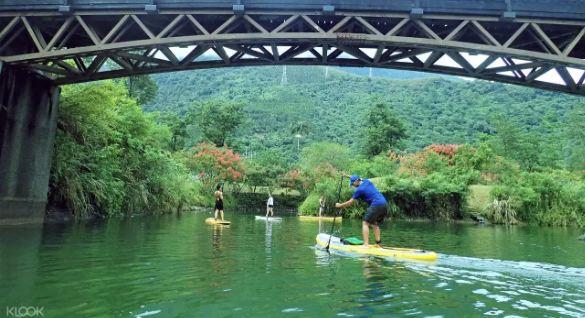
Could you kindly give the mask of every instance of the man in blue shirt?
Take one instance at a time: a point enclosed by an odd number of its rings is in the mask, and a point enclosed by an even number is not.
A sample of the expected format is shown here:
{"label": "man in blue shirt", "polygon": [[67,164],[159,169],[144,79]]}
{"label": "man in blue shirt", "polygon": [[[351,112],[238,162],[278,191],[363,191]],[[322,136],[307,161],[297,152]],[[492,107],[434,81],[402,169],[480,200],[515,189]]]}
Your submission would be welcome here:
{"label": "man in blue shirt", "polygon": [[362,225],[362,231],[364,246],[369,246],[369,226],[372,226],[374,233],[376,244],[379,245],[381,241],[379,225],[382,224],[387,214],[387,202],[383,195],[379,192],[369,179],[362,179],[356,175],[352,175],[350,178],[350,186],[355,187],[356,189],[352,197],[347,201],[343,203],[336,203],[336,208],[344,208],[350,206],[359,198],[369,204],[369,206],[364,217]]}

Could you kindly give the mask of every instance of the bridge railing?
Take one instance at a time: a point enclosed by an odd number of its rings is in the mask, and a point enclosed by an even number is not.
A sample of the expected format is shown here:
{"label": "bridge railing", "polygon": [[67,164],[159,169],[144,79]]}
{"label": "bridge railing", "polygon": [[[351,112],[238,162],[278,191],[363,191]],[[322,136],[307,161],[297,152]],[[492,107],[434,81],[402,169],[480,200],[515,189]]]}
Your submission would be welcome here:
{"label": "bridge railing", "polygon": [[63,6],[68,6],[70,11],[81,10],[107,10],[142,9],[149,5],[156,5],[157,10],[188,9],[232,9],[234,4],[242,4],[248,10],[322,10],[324,4],[331,5],[335,11],[365,11],[388,12],[410,12],[414,9],[422,9],[425,14],[465,14],[499,16],[504,12],[513,12],[517,17],[536,18],[585,20],[585,1],[579,0],[438,0],[301,0],[294,1],[286,0],[186,0],[0,0],[0,11],[49,10],[59,11]]}

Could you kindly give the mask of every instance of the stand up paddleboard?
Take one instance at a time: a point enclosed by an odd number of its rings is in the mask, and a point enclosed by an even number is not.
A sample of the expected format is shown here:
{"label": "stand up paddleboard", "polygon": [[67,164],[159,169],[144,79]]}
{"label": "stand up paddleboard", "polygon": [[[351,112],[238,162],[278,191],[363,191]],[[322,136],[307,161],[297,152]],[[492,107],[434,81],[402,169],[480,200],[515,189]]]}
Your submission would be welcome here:
{"label": "stand up paddleboard", "polygon": [[262,216],[256,215],[255,218],[256,220],[271,221],[282,221],[282,217],[274,217],[272,216],[267,218],[266,216]]}
{"label": "stand up paddleboard", "polygon": [[[404,248],[388,247],[378,247],[375,245],[370,245],[370,247],[365,247],[362,245],[353,245],[344,243],[339,237],[331,236],[329,247],[330,250],[338,251],[353,254],[367,256],[390,257],[405,259],[419,260],[422,261],[435,261],[438,257],[435,252],[422,250]],[[330,235],[325,233],[319,233],[316,238],[317,246],[321,248],[326,248],[327,244],[328,244]]]}
{"label": "stand up paddleboard", "polygon": [[[298,217],[302,221],[333,221],[334,219],[334,217],[326,216],[320,216],[322,217],[316,216],[310,216],[302,215]],[[337,216],[339,217],[335,217],[335,222],[341,222],[342,220],[342,216]]]}
{"label": "stand up paddleboard", "polygon": [[217,220],[211,217],[205,220],[205,223],[215,225],[230,225],[231,223],[231,221],[224,220],[218,219]]}

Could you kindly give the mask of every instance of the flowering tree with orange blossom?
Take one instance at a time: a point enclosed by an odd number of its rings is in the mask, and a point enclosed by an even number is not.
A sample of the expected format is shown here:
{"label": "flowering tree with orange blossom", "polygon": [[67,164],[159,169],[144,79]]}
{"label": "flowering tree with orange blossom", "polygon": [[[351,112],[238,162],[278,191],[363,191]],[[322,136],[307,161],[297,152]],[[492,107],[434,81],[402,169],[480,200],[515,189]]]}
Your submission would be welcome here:
{"label": "flowering tree with orange blossom", "polygon": [[457,151],[460,146],[461,145],[453,144],[432,144],[426,147],[425,146],[425,150],[430,150],[434,152],[439,155],[445,156],[449,158],[453,158],[453,157],[457,152]]}
{"label": "flowering tree with orange blossom", "polygon": [[244,178],[244,167],[240,155],[226,146],[222,147],[217,147],[213,144],[209,143],[202,143],[192,148],[188,157],[187,164],[190,169],[194,172],[203,183],[208,185],[224,181],[238,181]]}
{"label": "flowering tree with orange blossom", "polygon": [[281,180],[281,187],[285,188],[287,192],[290,190],[297,190],[305,194],[309,187],[309,183],[307,177],[299,169],[293,169],[284,174]]}
{"label": "flowering tree with orange blossom", "polygon": [[453,163],[452,159],[457,154],[457,150],[461,146],[453,144],[433,144],[424,148],[422,151],[402,156],[390,151],[388,155],[391,158],[400,162],[400,166],[398,170],[399,173],[414,176],[419,176],[423,177],[430,173],[441,166],[452,165]]}

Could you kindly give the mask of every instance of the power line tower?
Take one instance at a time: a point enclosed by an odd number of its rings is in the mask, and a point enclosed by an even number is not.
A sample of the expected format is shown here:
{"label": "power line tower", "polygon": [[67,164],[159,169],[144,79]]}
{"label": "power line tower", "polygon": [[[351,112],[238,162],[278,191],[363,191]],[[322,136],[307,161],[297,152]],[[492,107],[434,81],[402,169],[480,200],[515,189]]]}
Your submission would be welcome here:
{"label": "power line tower", "polygon": [[371,80],[372,76],[372,69],[370,66],[369,71],[369,77]]}
{"label": "power line tower", "polygon": [[327,66],[325,66],[325,78],[328,78],[328,75],[329,71],[328,73],[329,67]]}
{"label": "power line tower", "polygon": [[287,84],[287,69],[285,64],[283,67],[283,68],[281,80],[281,85],[283,85]]}

